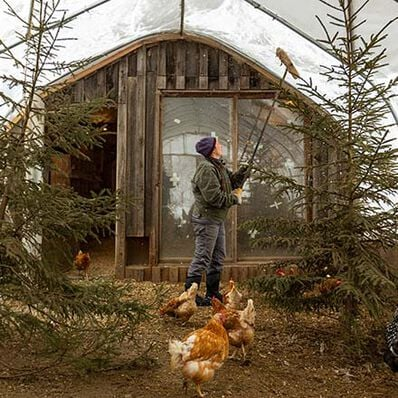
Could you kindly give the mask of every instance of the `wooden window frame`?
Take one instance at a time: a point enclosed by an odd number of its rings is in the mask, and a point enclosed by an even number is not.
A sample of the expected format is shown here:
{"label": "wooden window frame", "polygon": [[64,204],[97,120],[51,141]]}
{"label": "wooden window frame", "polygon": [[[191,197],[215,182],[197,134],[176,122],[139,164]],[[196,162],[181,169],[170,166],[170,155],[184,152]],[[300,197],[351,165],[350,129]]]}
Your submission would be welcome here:
{"label": "wooden window frame", "polygon": [[[159,117],[157,148],[158,146],[158,167],[159,173],[157,183],[157,200],[159,204],[162,203],[162,183],[161,172],[163,168],[162,138],[163,126],[163,98],[231,98],[231,112],[232,166],[235,171],[238,164],[237,150],[238,142],[238,101],[244,99],[273,99],[277,91],[275,90],[244,90],[234,91],[212,90],[159,90],[158,96],[159,100],[157,105]],[[231,256],[224,264],[247,264],[260,263],[283,259],[296,258],[296,256],[278,256],[256,257],[247,257],[243,260],[239,258],[237,250],[237,209],[235,205],[231,210],[231,221],[232,227],[231,246]],[[158,217],[156,236],[156,242],[157,264],[164,264],[187,263],[191,261],[192,257],[168,258],[160,258],[160,251],[161,227],[162,217],[160,205],[157,207]],[[312,158],[309,152],[311,145],[308,140],[304,140],[304,160],[306,164]],[[310,205],[305,211],[305,216],[307,220],[311,219],[312,209]],[[310,181],[306,171],[305,182]]]}

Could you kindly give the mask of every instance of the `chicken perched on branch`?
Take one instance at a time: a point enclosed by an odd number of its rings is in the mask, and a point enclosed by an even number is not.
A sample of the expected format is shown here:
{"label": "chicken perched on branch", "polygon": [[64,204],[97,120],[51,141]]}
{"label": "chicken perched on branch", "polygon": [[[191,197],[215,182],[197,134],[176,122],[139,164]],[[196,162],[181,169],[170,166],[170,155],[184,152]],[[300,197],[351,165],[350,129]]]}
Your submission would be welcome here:
{"label": "chicken perched on branch", "polygon": [[232,309],[237,309],[237,310],[241,308],[243,295],[238,291],[235,285],[235,282],[231,279],[229,282],[229,291],[223,295],[223,301],[226,307]]}
{"label": "chicken perched on branch", "polygon": [[88,280],[88,271],[90,264],[91,261],[90,256],[88,252],[82,252],[80,249],[79,251],[75,257],[74,262],[73,264],[78,271],[80,276],[81,271],[82,272],[83,272],[85,279]]}
{"label": "chicken perched on branch", "polygon": [[167,302],[167,304],[160,309],[160,315],[162,316],[166,315],[180,319],[186,323],[197,310],[197,306],[195,300],[196,295],[198,290],[198,283],[193,283],[189,289],[183,293],[178,297],[173,298]]}
{"label": "chicken perched on branch", "polygon": [[256,314],[254,306],[253,300],[249,299],[246,307],[242,310],[229,309],[217,299],[213,297],[212,304],[213,312],[223,314],[225,318],[224,326],[227,331],[230,345],[242,349],[243,360],[246,361],[247,348],[251,345],[254,339],[254,334],[255,318]]}
{"label": "chicken perched on branch", "polygon": [[206,325],[206,326],[188,335],[183,341],[173,340],[169,340],[169,352],[171,356],[171,369],[181,369],[184,380],[183,385],[185,389],[185,393],[187,393],[188,380],[192,380],[200,397],[205,397],[201,390],[201,384],[212,379],[216,370],[220,368],[228,355],[229,347],[228,336],[224,327],[225,316],[222,312],[214,315]]}
{"label": "chicken perched on branch", "polygon": [[282,48],[278,47],[276,50],[276,55],[285,66],[294,79],[296,79],[300,77],[300,76],[292,61],[291,60],[288,55]]}

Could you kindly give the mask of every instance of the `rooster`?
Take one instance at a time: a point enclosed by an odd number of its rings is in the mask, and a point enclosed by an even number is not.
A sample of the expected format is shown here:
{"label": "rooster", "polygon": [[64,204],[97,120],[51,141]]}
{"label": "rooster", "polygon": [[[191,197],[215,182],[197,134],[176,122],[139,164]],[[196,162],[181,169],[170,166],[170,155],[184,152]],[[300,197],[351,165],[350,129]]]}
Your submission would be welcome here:
{"label": "rooster", "polygon": [[188,380],[192,380],[194,384],[199,397],[205,397],[201,390],[201,384],[212,379],[216,370],[222,366],[225,359],[228,355],[229,349],[228,335],[223,325],[225,320],[225,315],[222,313],[216,313],[204,327],[193,332],[186,337],[183,341],[173,340],[169,340],[169,351],[171,358],[170,363],[172,369],[181,369],[184,380],[183,385],[185,389],[185,393],[187,393]]}
{"label": "rooster", "polygon": [[240,309],[243,296],[237,289],[235,285],[235,282],[231,279],[229,282],[229,291],[223,295],[223,301],[226,307],[232,309]]}
{"label": "rooster", "polygon": [[173,298],[167,302],[167,304],[160,309],[160,315],[162,316],[166,315],[174,317],[180,319],[184,322],[187,322],[190,318],[197,310],[197,306],[195,300],[196,295],[198,290],[198,283],[193,283],[189,289],[183,293],[178,297]]}
{"label": "rooster", "polygon": [[239,348],[241,348],[244,362],[246,361],[246,355],[247,349],[252,343],[254,339],[254,330],[256,313],[252,299],[249,299],[245,308],[241,311],[228,308],[217,299],[213,297],[212,304],[213,312],[224,314],[225,318],[224,326],[227,331],[230,345]]}
{"label": "rooster", "polygon": [[87,251],[86,253],[79,250],[78,254],[76,255],[73,263],[77,270],[78,270],[79,274],[83,271],[84,276],[87,281],[88,279],[88,271],[90,264],[91,261],[89,253]]}

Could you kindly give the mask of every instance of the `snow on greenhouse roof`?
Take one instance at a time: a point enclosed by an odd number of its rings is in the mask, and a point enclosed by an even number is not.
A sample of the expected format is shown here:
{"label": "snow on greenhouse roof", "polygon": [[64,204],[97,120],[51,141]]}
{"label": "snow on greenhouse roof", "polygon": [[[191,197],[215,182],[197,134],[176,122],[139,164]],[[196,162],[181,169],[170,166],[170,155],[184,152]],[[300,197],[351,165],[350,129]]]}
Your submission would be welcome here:
{"label": "snow on greenhouse roof", "polygon": [[[67,10],[67,16],[76,15],[69,25],[72,29],[65,32],[68,37],[72,36],[76,40],[64,42],[65,47],[59,52],[59,58],[66,61],[91,56],[101,56],[139,39],[159,33],[179,32],[181,27],[181,10],[184,10],[184,33],[200,36],[205,36],[221,43],[248,58],[277,77],[281,76],[284,70],[275,57],[275,49],[280,46],[288,53],[304,78],[311,77],[321,90],[328,93],[337,92],[338,88],[322,78],[320,65],[329,65],[336,61],[315,42],[324,36],[321,26],[314,16],[318,15],[323,21],[328,22],[326,13],[331,11],[320,0],[307,0],[298,6],[296,0],[185,0],[183,8],[180,0],[60,0],[61,8]],[[387,22],[398,15],[398,2],[394,0],[373,0],[368,3],[361,14],[361,18],[368,21],[360,27],[360,33],[366,38],[375,33]],[[379,76],[379,80],[386,81],[396,77],[398,73],[398,42],[393,34],[398,24],[392,24],[386,32],[391,34],[382,44],[387,47],[389,64]],[[16,32],[21,32],[22,28],[21,22],[4,13],[5,5],[0,2],[0,37],[8,46],[17,42]],[[11,5],[23,18],[29,14],[30,1],[24,0],[11,0]],[[16,74],[15,65],[2,59],[0,63],[0,74]],[[0,89],[14,97],[21,94],[3,84]],[[392,110],[398,115],[398,99],[391,102]],[[364,0],[353,0],[354,11],[362,4]],[[13,50],[22,53],[24,45],[19,45]],[[295,82],[288,76],[287,81],[295,87]],[[0,105],[0,113],[4,115],[5,107]]]}

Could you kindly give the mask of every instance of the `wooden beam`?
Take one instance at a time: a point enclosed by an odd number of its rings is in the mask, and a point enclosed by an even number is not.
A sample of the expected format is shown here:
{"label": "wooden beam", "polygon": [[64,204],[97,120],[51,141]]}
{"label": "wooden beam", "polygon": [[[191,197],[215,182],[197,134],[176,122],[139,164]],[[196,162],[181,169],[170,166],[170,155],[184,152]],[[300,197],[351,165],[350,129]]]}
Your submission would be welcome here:
{"label": "wooden beam", "polygon": [[[119,71],[119,86],[118,90],[119,94],[118,103],[117,140],[117,154],[116,177],[116,188],[122,195],[126,195],[126,184],[127,144],[127,73],[128,67],[127,58],[123,58],[120,62]],[[125,277],[126,255],[126,205],[122,202],[118,205],[117,212],[115,243],[115,271],[116,277],[121,279]]]}
{"label": "wooden beam", "polygon": [[145,151],[146,123],[145,119],[146,111],[146,47],[144,46],[138,50],[137,57],[137,77],[128,77],[128,119],[129,141],[132,144],[127,146],[129,148],[128,181],[127,188],[133,201],[128,215],[129,219],[127,223],[127,236],[134,236],[141,237],[145,235],[144,228],[145,175]]}
{"label": "wooden beam", "polygon": [[164,42],[160,42],[162,43],[159,43],[158,55],[157,76],[157,89],[165,89],[166,87],[167,82],[166,63],[166,43]]}

